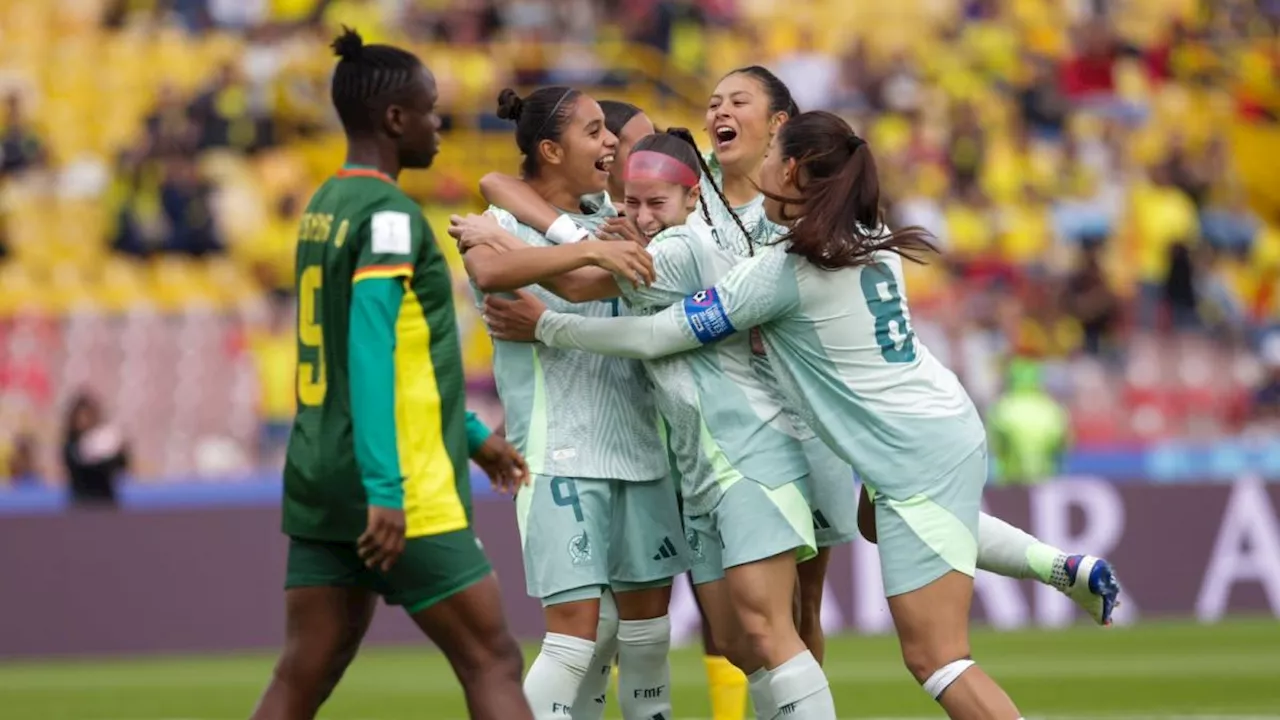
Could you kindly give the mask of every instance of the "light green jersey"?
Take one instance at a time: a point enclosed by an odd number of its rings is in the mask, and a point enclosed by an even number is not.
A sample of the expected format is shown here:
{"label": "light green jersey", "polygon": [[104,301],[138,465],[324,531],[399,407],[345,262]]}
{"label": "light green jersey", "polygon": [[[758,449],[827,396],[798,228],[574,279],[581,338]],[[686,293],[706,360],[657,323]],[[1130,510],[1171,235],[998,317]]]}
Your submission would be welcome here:
{"label": "light green jersey", "polygon": [[786,242],[772,246],[732,268],[722,281],[652,316],[614,319],[562,318],[544,314],[539,337],[560,346],[649,359],[701,347],[760,326],[777,379],[794,408],[828,445],[855,468],[871,487],[898,501],[926,491],[984,443],[984,429],[973,404],[954,374],[937,361],[914,335],[904,291],[900,256],[884,252],[869,266],[825,271],[790,253]]}
{"label": "light green jersey", "polygon": [[[543,475],[638,481],[650,481],[668,474],[666,450],[658,430],[659,421],[649,381],[641,362],[569,349],[495,340],[493,365],[496,384],[505,411],[507,438],[524,454],[531,472]],[[555,311],[583,317],[606,318],[619,315],[625,310],[617,300],[570,303],[537,286],[526,288]],[[502,227],[529,245],[543,247],[553,243],[500,208],[489,207]],[[602,197],[594,213],[570,215],[580,226],[592,230],[617,212],[606,196]]]}
{"label": "light green jersey", "polygon": [[[723,174],[718,160],[712,152],[704,156],[711,173],[703,173],[700,183],[700,193],[705,202],[711,221],[709,226],[700,208],[688,218],[688,224],[709,232],[717,245],[728,250],[741,258],[746,258],[778,239],[786,229],[773,223],[766,218],[763,205],[763,196],[759,195],[749,202],[731,209],[720,199],[715,187],[723,188]],[[731,215],[736,214],[749,234],[745,237]]]}
{"label": "light green jersey", "polygon": [[[805,476],[808,470],[803,452],[775,397],[753,372],[749,339],[742,334],[701,350],[645,361],[654,383],[657,406],[669,425],[669,444],[680,471],[686,514],[694,517],[711,512],[726,489],[739,479],[746,478],[775,489]],[[715,282],[740,260],[730,252],[717,246],[706,231],[685,225],[666,229],[650,243],[657,279],[651,287],[637,287],[620,279],[625,301],[637,315],[652,314]],[[557,319],[565,316],[549,314],[542,325],[548,344],[555,346]]]}

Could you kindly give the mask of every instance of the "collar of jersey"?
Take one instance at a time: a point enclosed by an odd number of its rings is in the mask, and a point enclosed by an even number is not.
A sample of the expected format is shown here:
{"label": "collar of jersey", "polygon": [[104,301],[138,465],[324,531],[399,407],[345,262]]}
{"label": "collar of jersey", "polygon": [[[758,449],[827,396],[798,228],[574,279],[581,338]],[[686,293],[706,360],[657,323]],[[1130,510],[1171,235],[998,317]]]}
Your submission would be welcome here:
{"label": "collar of jersey", "polygon": [[373,167],[369,166],[352,164],[344,164],[337,173],[337,177],[341,178],[362,177],[369,177],[379,179],[394,185],[396,184],[395,180],[386,174]]}

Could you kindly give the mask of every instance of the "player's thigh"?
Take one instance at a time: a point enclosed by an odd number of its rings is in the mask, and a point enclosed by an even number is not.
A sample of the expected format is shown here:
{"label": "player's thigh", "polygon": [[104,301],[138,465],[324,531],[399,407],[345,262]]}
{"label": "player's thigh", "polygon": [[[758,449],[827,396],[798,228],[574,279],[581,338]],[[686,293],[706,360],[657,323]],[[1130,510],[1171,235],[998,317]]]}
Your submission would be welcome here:
{"label": "player's thigh", "polygon": [[332,672],[335,665],[344,666],[354,655],[372,619],[376,605],[378,579],[364,565],[358,556],[354,543],[337,543],[290,538],[286,569],[286,656],[290,671],[311,667],[319,671]]}
{"label": "player's thigh", "polygon": [[412,619],[433,643],[437,645],[450,661],[459,677],[465,680],[482,672],[502,669],[518,679],[523,661],[519,649],[510,633],[504,617],[500,591],[496,576],[491,572],[453,593],[410,614]]}
{"label": "player's thigh", "polygon": [[690,568],[690,553],[686,543],[684,525],[674,484],[670,477],[658,480],[643,482],[612,481],[613,501],[609,555],[610,580],[616,594],[668,586],[672,579]]}
{"label": "player's thigh", "polygon": [[953,571],[972,577],[976,571],[978,522],[982,492],[987,476],[987,458],[985,445],[928,484],[926,491],[908,495],[896,492],[892,484],[881,483],[874,494],[878,549],[886,597],[892,597],[921,588]]}
{"label": "player's thigh", "polygon": [[890,597],[888,602],[905,663],[918,678],[925,678],[948,663],[967,657],[971,654],[968,633],[968,623],[973,591],[973,577],[957,571],[950,571],[920,588]]}
{"label": "player's thigh", "polygon": [[833,547],[849,542],[859,534],[858,521],[858,496],[852,467],[832,451],[829,446],[818,437],[814,436],[802,442],[809,470],[808,481],[816,542],[819,548]]}
{"label": "player's thigh", "polygon": [[797,568],[799,584],[799,596],[802,607],[802,613],[806,613],[811,608],[820,609],[831,552],[831,547],[820,547],[815,556],[798,564]]}
{"label": "player's thigh", "polygon": [[610,481],[538,475],[533,475],[530,484],[520,489],[516,497],[517,513],[528,594],[543,601],[543,606],[600,597],[601,589],[609,584],[609,545],[612,535],[613,490]]}

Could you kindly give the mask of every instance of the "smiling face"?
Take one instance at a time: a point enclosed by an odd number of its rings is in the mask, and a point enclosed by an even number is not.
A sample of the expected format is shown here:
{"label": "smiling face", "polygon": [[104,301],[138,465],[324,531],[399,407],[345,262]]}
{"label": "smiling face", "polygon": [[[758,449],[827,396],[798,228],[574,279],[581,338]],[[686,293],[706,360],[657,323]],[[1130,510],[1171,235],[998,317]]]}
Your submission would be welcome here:
{"label": "smiling face", "polygon": [[722,167],[729,171],[747,174],[759,163],[769,144],[771,138],[786,117],[785,113],[770,113],[770,98],[764,85],[760,80],[743,73],[736,73],[725,77],[716,87],[709,101],[705,119],[705,128],[711,138],[713,150]]}
{"label": "smiling face", "polygon": [[572,193],[580,196],[598,193],[606,189],[617,152],[618,140],[604,125],[604,114],[597,102],[591,98],[584,95],[577,98],[568,123],[557,142],[549,139],[541,141],[540,148],[546,169],[561,178]]}
{"label": "smiling face", "polygon": [[684,224],[698,202],[699,188],[686,188],[678,183],[654,179],[632,179],[626,183],[625,203],[627,217],[633,218],[642,232],[650,238],[667,228]]}
{"label": "smiling face", "polygon": [[611,172],[613,185],[619,188],[623,187],[625,179],[623,175],[627,160],[633,146],[641,138],[654,133],[655,128],[651,120],[642,112],[633,117],[622,127],[618,137],[616,153]]}

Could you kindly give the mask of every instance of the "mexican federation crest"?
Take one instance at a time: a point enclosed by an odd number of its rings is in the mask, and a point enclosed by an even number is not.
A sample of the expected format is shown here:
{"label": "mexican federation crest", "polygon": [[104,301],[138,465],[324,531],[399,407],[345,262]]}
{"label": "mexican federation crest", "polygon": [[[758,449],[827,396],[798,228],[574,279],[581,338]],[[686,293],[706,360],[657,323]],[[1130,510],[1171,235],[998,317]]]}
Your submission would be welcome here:
{"label": "mexican federation crest", "polygon": [[572,562],[575,566],[590,563],[592,556],[592,552],[591,545],[588,533],[584,530],[583,532],[571,538],[568,545],[568,551]]}

